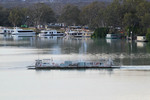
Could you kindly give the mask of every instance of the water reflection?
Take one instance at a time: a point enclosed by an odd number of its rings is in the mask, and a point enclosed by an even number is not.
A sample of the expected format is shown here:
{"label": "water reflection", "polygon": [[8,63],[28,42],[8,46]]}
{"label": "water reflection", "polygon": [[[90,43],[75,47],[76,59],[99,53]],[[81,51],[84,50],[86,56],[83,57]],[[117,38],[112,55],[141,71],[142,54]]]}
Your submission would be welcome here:
{"label": "water reflection", "polygon": [[[38,55],[42,58],[49,58],[51,57],[55,59],[56,60],[96,60],[102,58],[112,58],[116,63],[116,65],[148,65],[150,64],[149,59],[150,61],[150,56],[149,51],[150,53],[150,47],[149,43],[138,42],[122,40],[112,39],[98,39],[82,38],[78,38],[58,37],[41,37],[43,38],[35,37],[16,37],[6,36],[6,37],[1,35],[0,38],[0,47],[5,47],[10,48],[8,47],[27,49],[27,50],[22,52],[25,54],[28,54],[28,52],[31,52],[30,55]],[[31,50],[32,48],[32,52]]]}
{"label": "water reflection", "polygon": [[42,70],[44,69],[35,70],[36,74],[39,75],[47,73],[75,73],[79,75],[82,74],[89,74],[96,73],[100,75],[106,75],[110,76],[114,74],[116,69],[108,68],[110,69],[106,68],[108,69],[77,69],[79,70],[75,69],[71,69],[67,70],[69,69],[65,69],[59,70],[60,69],[52,70],[47,70],[49,69],[45,70],[46,69]]}
{"label": "water reflection", "polygon": [[[93,71],[99,71],[103,72],[101,71],[108,72],[111,74],[112,74],[113,70],[119,69],[121,68],[101,68],[103,69],[96,68],[92,68],[86,69],[88,68],[83,68],[81,69],[28,69],[31,70],[36,70],[37,72],[46,71],[53,71],[53,70],[57,71],[55,70],[60,71],[80,71],[78,72],[82,71],[80,72]],[[125,67],[124,66],[124,68],[125,68]]]}
{"label": "water reflection", "polygon": [[144,42],[137,42],[137,47],[141,48],[145,47],[146,43]]}

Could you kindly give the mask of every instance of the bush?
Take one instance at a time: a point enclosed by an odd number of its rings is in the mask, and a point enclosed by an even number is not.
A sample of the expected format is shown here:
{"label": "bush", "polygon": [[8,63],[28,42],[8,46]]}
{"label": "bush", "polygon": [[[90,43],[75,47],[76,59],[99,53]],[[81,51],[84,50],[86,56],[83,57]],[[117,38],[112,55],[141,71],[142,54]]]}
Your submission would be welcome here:
{"label": "bush", "polygon": [[147,31],[146,37],[147,41],[149,41],[150,43],[150,28],[148,28]]}
{"label": "bush", "polygon": [[90,37],[95,38],[105,38],[107,33],[109,32],[109,29],[107,28],[99,28],[95,29],[95,30],[92,36]]}

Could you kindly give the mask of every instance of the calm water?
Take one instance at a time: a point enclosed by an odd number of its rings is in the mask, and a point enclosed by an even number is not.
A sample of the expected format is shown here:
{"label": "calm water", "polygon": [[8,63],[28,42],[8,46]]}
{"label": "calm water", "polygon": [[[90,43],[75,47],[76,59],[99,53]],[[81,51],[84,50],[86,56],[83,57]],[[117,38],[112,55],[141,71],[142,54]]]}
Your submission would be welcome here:
{"label": "calm water", "polygon": [[[3,100],[66,100],[149,100],[150,96],[150,44],[148,43],[136,42],[132,42],[124,40],[107,40],[103,39],[99,40],[94,40],[87,38],[77,38],[73,39],[65,38],[55,38],[57,37],[49,38],[21,38],[6,36],[0,35],[0,99]],[[120,65],[123,67],[120,69],[116,69],[84,70],[28,70],[26,67],[34,64],[35,59],[39,59],[38,58],[42,59],[46,58],[54,58],[52,59],[59,62],[61,61],[70,60],[77,61],[96,60],[102,58],[109,58],[113,59],[116,65]]]}

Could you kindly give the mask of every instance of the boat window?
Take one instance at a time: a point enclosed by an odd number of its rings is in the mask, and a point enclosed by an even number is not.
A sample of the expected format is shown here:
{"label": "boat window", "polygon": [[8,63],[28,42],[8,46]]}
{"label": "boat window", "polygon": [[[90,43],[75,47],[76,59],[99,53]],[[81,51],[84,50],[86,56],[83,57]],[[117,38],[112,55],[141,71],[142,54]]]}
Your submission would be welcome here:
{"label": "boat window", "polygon": [[42,64],[50,64],[46,62],[45,62]]}
{"label": "boat window", "polygon": [[20,32],[34,32],[32,31],[17,31]]}
{"label": "boat window", "polygon": [[82,35],[82,33],[78,33],[78,35]]}

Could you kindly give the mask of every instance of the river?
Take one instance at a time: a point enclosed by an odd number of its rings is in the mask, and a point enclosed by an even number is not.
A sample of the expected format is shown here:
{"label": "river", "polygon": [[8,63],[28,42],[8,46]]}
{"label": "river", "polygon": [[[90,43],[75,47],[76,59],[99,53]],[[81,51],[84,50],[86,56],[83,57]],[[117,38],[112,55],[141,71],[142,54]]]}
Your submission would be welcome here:
{"label": "river", "polygon": [[[150,89],[150,44],[148,43],[139,42],[123,40],[97,39],[96,40],[88,38],[61,38],[51,37],[47,38],[29,37],[16,37],[6,36],[0,35],[0,99],[3,100],[66,100],[149,100]],[[80,61],[95,60],[103,58],[111,58],[116,66],[121,66],[121,69],[114,69],[76,70],[30,70],[26,68],[34,63],[34,61],[39,58],[40,59],[52,59],[56,61],[67,61],[65,60]]]}

